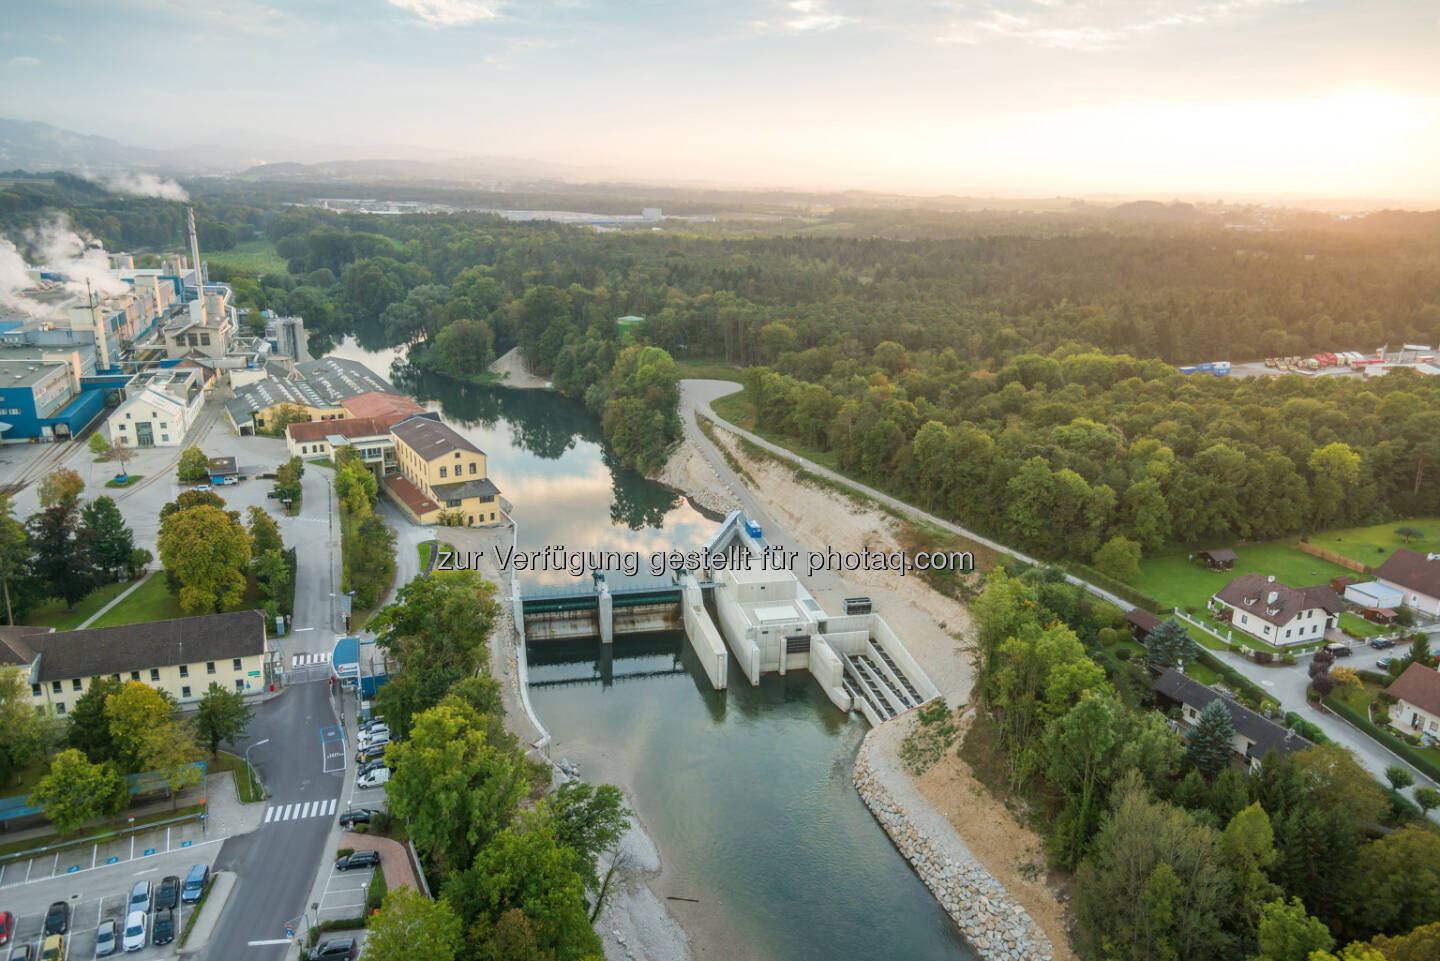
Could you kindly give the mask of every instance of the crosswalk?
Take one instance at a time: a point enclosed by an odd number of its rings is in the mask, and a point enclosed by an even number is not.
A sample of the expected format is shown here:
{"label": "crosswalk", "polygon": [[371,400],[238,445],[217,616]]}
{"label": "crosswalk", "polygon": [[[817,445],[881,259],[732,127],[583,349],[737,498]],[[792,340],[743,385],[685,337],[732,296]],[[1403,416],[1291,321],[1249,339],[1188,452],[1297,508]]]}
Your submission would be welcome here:
{"label": "crosswalk", "polygon": [[287,804],[276,804],[268,806],[265,814],[264,823],[278,822],[318,817],[326,817],[334,815],[339,799],[333,799]]}
{"label": "crosswalk", "polygon": [[297,653],[292,656],[292,667],[300,667],[328,663],[330,659],[330,655],[327,651],[320,653]]}

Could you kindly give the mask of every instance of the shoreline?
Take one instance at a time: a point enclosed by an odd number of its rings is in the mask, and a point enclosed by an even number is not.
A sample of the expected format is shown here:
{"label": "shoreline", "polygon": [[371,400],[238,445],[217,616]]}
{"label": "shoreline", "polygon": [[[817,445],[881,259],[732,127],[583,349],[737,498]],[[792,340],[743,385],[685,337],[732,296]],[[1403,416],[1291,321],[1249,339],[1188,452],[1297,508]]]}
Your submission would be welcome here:
{"label": "shoreline", "polygon": [[552,389],[552,381],[531,373],[520,356],[517,346],[496,359],[487,369],[491,372],[501,375],[502,379],[495,385],[515,389],[528,390],[532,389],[537,390]]}

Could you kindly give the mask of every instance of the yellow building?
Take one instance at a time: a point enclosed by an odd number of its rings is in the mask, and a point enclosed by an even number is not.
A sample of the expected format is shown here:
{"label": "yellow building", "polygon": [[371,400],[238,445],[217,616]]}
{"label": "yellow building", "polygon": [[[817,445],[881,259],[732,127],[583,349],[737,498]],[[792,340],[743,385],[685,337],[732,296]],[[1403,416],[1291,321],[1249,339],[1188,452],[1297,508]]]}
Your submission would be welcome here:
{"label": "yellow building", "polygon": [[389,431],[395,442],[395,462],[399,472],[387,475],[384,480],[386,489],[408,514],[421,524],[442,523],[449,517],[466,526],[481,526],[503,522],[498,489],[487,475],[485,454],[471,442],[439,420],[435,412],[427,412],[409,417],[393,425]]}
{"label": "yellow building", "polygon": [[49,633],[38,627],[0,628],[0,664],[19,666],[29,684],[36,711],[64,717],[95,680],[107,676],[123,682],[138,681],[167,692],[181,704],[200,700],[211,683],[247,695],[266,692],[279,669],[278,654],[268,644],[264,613],[254,610],[112,627]]}

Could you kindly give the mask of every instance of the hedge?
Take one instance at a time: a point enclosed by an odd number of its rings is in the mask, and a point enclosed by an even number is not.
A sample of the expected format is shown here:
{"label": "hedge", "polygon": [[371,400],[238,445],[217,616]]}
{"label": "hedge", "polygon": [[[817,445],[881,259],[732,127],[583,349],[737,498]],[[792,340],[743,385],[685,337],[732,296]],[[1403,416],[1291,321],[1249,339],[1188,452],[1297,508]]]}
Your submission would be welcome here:
{"label": "hedge", "polygon": [[1304,719],[1294,711],[1285,713],[1284,725],[1317,745],[1330,743],[1329,739],[1318,726]]}
{"label": "hedge", "polygon": [[1138,591],[1122,582],[1087,565],[1077,562],[1067,562],[1063,565],[1074,575],[1134,604],[1152,613],[1157,613],[1162,607],[1159,601]]}
{"label": "hedge", "polygon": [[1437,765],[1416,748],[1382,729],[1341,700],[1332,695],[1324,698],[1323,703],[1334,712],[1344,718],[1355,727],[1412,764],[1432,779],[1440,779],[1440,765]]}
{"label": "hedge", "polygon": [[1357,669],[1357,675],[1362,681],[1379,685],[1385,687],[1394,679],[1391,674],[1362,669]]}

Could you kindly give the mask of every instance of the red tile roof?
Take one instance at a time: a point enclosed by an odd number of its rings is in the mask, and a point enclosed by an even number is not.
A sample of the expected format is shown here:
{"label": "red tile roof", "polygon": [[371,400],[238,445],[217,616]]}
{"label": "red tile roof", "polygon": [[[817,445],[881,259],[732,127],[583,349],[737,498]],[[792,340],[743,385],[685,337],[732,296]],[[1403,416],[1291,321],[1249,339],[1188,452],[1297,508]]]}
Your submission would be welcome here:
{"label": "red tile roof", "polygon": [[339,435],[347,438],[355,437],[381,435],[387,434],[386,425],[374,418],[365,417],[292,423],[287,428],[287,435],[296,442],[311,442],[320,441],[332,435]]}
{"label": "red tile roof", "polygon": [[374,418],[386,428],[413,414],[423,412],[424,408],[405,395],[372,391],[356,395],[342,401],[341,405],[355,418]]}
{"label": "red tile roof", "polygon": [[1420,664],[1413,662],[1387,688],[1388,693],[1435,716],[1440,716],[1440,672]]}
{"label": "red tile roof", "polygon": [[1375,572],[1376,577],[1410,591],[1440,598],[1440,560],[1432,560],[1426,555],[1399,547]]}
{"label": "red tile roof", "polygon": [[[1247,573],[1232,580],[1213,596],[1235,609],[1254,614],[1264,620],[1282,626],[1307,609],[1320,608],[1329,613],[1337,613],[1344,609],[1339,597],[1326,584],[1300,588],[1292,588],[1258,573]],[[1271,594],[1276,595],[1274,600],[1269,599]]]}
{"label": "red tile roof", "polygon": [[386,475],[384,482],[395,495],[413,512],[418,516],[439,509],[439,505],[429,499],[411,482],[403,474],[397,473]]}

